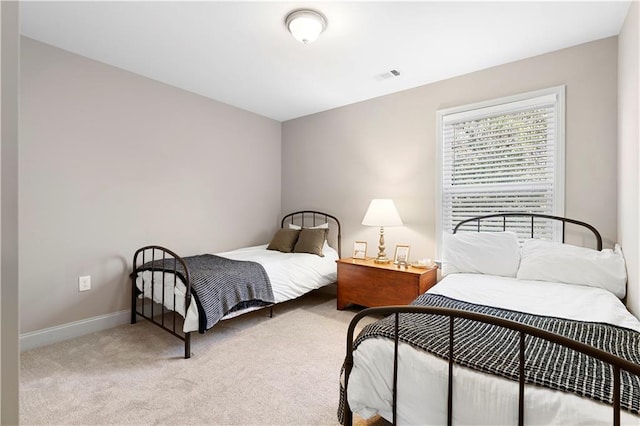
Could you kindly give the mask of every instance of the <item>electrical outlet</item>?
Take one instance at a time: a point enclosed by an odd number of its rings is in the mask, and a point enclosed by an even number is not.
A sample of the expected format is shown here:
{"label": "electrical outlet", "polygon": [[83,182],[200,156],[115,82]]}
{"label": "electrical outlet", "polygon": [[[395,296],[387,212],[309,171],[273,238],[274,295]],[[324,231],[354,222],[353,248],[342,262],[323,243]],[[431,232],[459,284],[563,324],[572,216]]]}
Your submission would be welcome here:
{"label": "electrical outlet", "polygon": [[80,292],[85,291],[87,291],[91,289],[91,276],[80,276],[78,282],[78,287]]}

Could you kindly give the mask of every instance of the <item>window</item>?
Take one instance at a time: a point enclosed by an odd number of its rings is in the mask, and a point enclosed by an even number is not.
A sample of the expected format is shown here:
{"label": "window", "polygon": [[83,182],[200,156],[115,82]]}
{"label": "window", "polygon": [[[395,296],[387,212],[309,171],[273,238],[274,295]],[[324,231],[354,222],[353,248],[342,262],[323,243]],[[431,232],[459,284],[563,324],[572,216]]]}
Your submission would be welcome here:
{"label": "window", "polygon": [[[459,221],[476,216],[504,212],[518,212],[537,213],[564,216],[564,86],[557,87],[476,104],[437,111],[438,187],[437,218],[438,258],[441,253],[442,232],[452,232],[453,228]],[[558,241],[558,228],[548,221],[536,220],[535,237]],[[531,223],[526,219],[509,219],[509,230],[522,231],[522,236],[531,235]],[[493,222],[483,221],[483,230],[502,229],[502,217]]]}

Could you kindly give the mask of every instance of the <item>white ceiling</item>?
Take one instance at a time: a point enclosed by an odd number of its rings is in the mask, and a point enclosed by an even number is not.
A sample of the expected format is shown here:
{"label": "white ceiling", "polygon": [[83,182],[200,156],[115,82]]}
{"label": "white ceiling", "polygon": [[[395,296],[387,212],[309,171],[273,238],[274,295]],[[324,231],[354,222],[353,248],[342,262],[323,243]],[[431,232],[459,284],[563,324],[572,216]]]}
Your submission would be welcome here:
{"label": "white ceiling", "polygon": [[[453,1],[397,2],[124,2],[20,2],[21,34],[61,48],[279,121],[283,121],[555,50],[619,34],[631,0],[619,1],[457,2]],[[316,9],[327,17],[328,27],[313,44],[304,45],[294,40],[283,24],[289,11],[302,7]],[[392,69],[400,70],[401,76],[387,79],[375,78]]]}

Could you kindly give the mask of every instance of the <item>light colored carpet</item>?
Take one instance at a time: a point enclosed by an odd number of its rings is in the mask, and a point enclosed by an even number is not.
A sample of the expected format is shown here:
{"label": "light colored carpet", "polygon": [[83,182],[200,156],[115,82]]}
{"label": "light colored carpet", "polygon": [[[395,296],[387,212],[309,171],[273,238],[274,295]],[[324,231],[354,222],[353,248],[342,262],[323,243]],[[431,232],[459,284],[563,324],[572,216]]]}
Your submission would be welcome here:
{"label": "light colored carpet", "polygon": [[297,300],[275,306],[273,318],[268,318],[268,310],[259,311],[220,323],[204,335],[194,334],[192,340],[192,359],[184,360],[182,342],[146,321],[118,327],[23,353],[21,357],[20,408],[21,423],[26,425],[97,424],[256,424],[337,425],[338,377],[344,356],[347,325],[356,311],[336,311],[334,293],[317,290]]}

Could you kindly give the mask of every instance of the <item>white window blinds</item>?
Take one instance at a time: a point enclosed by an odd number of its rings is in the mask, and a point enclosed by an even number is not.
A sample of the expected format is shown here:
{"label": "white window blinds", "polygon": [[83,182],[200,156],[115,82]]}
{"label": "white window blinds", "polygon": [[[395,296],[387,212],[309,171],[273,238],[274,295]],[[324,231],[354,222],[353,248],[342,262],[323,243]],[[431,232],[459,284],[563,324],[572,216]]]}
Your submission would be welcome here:
{"label": "white window blinds", "polygon": [[[521,212],[562,215],[564,208],[564,122],[564,87],[550,89],[470,106],[438,111],[438,130],[440,167],[440,191],[439,232],[450,232],[459,221],[477,216],[503,212]],[[555,239],[554,226],[549,221],[536,220],[535,238]],[[531,220],[523,219],[520,225],[517,219],[510,218],[508,228],[531,237]],[[503,218],[497,218],[494,222],[483,221],[483,230],[503,229]]]}

